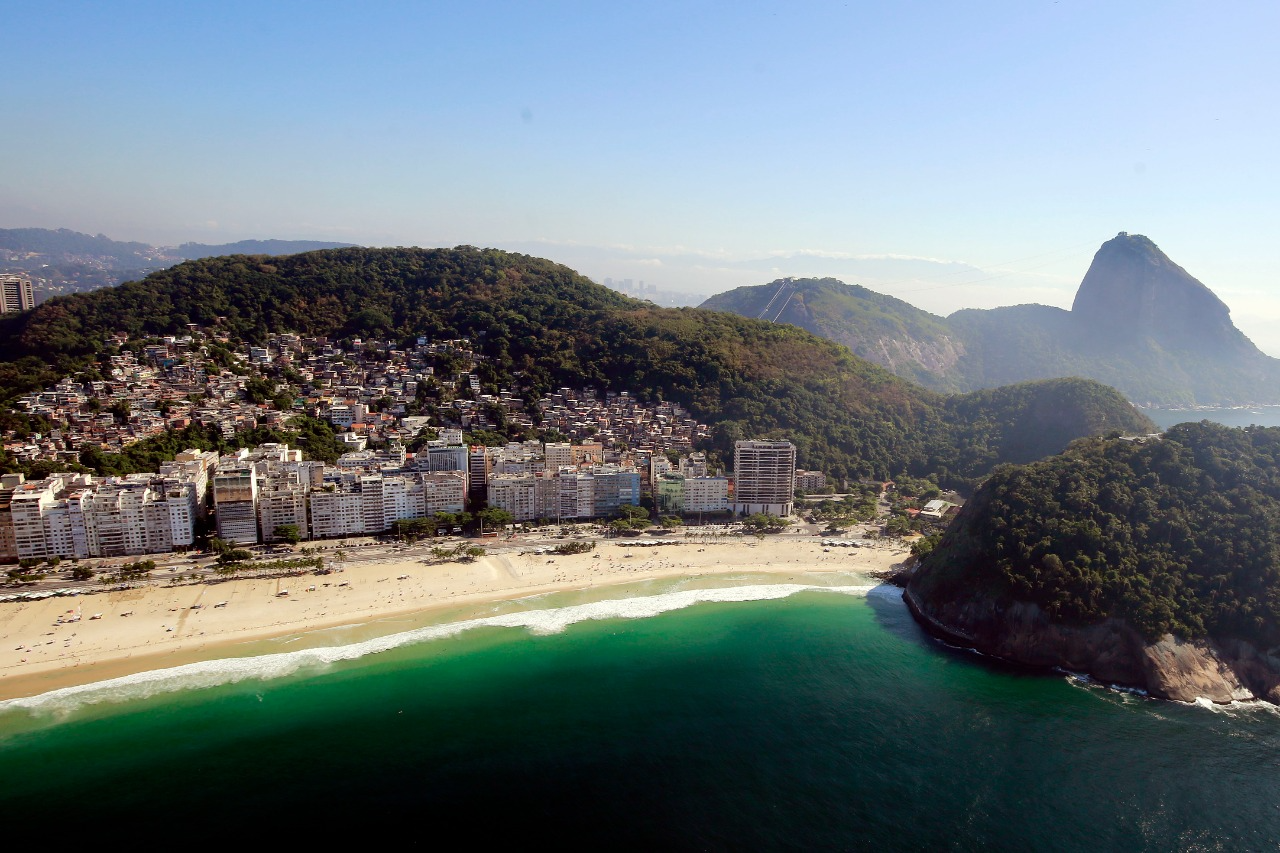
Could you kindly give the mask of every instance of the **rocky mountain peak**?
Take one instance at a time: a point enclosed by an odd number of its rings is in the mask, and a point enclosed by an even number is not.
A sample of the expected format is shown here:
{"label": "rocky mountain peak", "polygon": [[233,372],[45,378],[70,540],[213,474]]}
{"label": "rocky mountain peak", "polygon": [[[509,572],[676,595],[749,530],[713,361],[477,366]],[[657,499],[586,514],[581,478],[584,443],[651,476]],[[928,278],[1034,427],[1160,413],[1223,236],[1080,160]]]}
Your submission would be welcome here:
{"label": "rocky mountain peak", "polygon": [[1231,322],[1229,308],[1207,287],[1171,260],[1148,237],[1121,232],[1098,250],[1077,292],[1072,309],[1073,318],[1090,331],[1128,339],[1149,338],[1168,348],[1212,351],[1239,345],[1247,341]]}

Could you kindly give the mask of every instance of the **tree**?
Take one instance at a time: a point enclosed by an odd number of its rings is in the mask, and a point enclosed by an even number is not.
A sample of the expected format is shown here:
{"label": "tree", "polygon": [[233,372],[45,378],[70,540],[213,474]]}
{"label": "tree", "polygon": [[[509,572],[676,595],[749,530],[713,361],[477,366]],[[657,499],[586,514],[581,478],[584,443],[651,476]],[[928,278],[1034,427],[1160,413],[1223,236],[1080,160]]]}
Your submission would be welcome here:
{"label": "tree", "polygon": [[73,580],[80,581],[86,581],[92,579],[95,573],[92,569],[84,566],[76,566],[71,571],[71,576]]}
{"label": "tree", "polygon": [[481,526],[481,531],[486,524],[492,529],[499,529],[514,522],[514,516],[508,511],[504,509],[495,507],[487,507],[476,514]]}
{"label": "tree", "polygon": [[226,553],[232,549],[232,544],[222,538],[214,536],[209,539],[209,550],[220,556]]}
{"label": "tree", "polygon": [[745,529],[759,533],[777,533],[794,523],[789,519],[762,513],[756,513],[744,519],[742,523]]}
{"label": "tree", "polygon": [[272,533],[272,539],[285,541],[292,545],[296,546],[301,539],[301,535],[297,524],[282,524],[275,527]]}

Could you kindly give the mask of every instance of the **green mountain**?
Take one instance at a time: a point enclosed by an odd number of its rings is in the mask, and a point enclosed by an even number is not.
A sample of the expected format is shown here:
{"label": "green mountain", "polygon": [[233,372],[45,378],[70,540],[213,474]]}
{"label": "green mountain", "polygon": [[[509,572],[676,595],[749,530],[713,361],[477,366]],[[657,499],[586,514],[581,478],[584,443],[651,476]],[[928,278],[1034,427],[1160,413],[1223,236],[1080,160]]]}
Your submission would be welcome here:
{"label": "green mountain", "polygon": [[1082,380],[1036,383],[951,399],[912,384],[830,342],[793,327],[692,308],[666,309],[623,296],[549,261],[493,250],[459,249],[337,249],[281,257],[233,256],[190,261],[118,287],[53,299],[29,313],[0,317],[0,389],[9,399],[95,361],[109,332],[124,331],[137,338],[218,324],[243,341],[262,341],[270,331],[292,331],[307,335],[393,339],[470,337],[487,357],[481,379],[487,390],[516,385],[539,393],[564,384],[589,385],[678,401],[702,421],[714,425],[715,446],[727,454],[738,438],[786,436],[797,442],[800,464],[843,477],[939,472],[952,484],[971,483],[999,461],[1027,461],[1060,450],[1069,439],[1108,430],[1149,431],[1154,427],[1112,389]]}
{"label": "green mountain", "polygon": [[794,324],[849,346],[854,352],[938,391],[969,390],[1049,377],[1084,376],[1113,386],[1142,405],[1227,405],[1249,403],[1280,403],[1280,361],[1263,354],[1231,323],[1229,308],[1206,287],[1171,260],[1146,236],[1121,234],[1101,246],[1082,282],[1071,311],[1040,305],[1024,305],[986,310],[967,309],[941,319],[895,299],[831,280],[783,280],[758,288],[742,288],[712,297],[702,306]]}
{"label": "green mountain", "polygon": [[988,652],[1027,662],[1093,672],[1097,677],[1152,688],[1162,695],[1221,688],[1230,699],[1232,679],[1218,682],[1225,672],[1255,695],[1280,699],[1280,658],[1270,657],[1280,645],[1280,428],[1233,429],[1203,421],[1175,426],[1161,440],[1083,439],[1070,445],[1065,453],[1021,467],[999,468],[977,491],[909,581],[909,600],[928,624]]}
{"label": "green mountain", "polygon": [[964,346],[943,319],[893,297],[877,293],[857,285],[847,285],[835,279],[784,279],[766,285],[743,287],[707,298],[701,309],[731,311],[740,315],[795,325],[846,346],[857,355],[885,367],[900,376],[942,391],[962,389],[956,365],[964,354]]}

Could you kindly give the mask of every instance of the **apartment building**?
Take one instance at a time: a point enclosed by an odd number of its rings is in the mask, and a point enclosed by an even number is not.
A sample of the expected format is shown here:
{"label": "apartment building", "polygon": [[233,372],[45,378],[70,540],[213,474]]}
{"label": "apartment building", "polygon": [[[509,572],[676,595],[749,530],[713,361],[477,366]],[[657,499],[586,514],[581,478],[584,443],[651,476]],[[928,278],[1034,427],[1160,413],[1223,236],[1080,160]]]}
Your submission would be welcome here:
{"label": "apartment building", "polygon": [[727,511],[731,508],[728,496],[728,479],[723,477],[693,477],[672,471],[661,474],[655,489],[655,500],[660,512],[674,514],[714,513]]}
{"label": "apartment building", "polygon": [[27,275],[6,273],[0,275],[0,313],[13,313],[34,309],[35,302],[32,282]]}
{"label": "apartment building", "polygon": [[749,440],[735,442],[734,464],[735,490],[733,508],[734,514],[747,515],[759,513],[784,517],[792,514],[794,497],[796,446],[788,441]]}
{"label": "apartment building", "polygon": [[10,498],[14,559],[78,558],[124,556],[166,552],[189,546],[195,541],[195,484],[143,473],[94,483],[92,476],[60,474],[35,483],[18,483]]}
{"label": "apartment building", "polygon": [[242,450],[240,454],[222,457],[218,463],[217,470],[212,479],[212,491],[218,537],[229,543],[239,545],[250,545],[259,543],[259,526],[257,509],[258,479],[256,468]]}

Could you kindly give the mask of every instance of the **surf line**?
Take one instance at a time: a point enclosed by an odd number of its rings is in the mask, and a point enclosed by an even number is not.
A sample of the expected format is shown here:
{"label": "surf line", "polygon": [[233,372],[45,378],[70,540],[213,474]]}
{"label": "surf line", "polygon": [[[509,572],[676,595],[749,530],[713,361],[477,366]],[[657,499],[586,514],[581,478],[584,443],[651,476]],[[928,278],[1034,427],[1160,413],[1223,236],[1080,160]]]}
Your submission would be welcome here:
{"label": "surf line", "polygon": [[728,603],[785,599],[798,593],[812,591],[864,597],[876,584],[835,586],[803,584],[762,584],[747,586],[682,590],[647,596],[598,601],[556,608],[513,612],[430,626],[341,646],[313,648],[241,658],[223,658],[148,671],[0,702],[0,713],[15,710],[60,713],[69,712],[82,705],[145,699],[159,694],[219,686],[249,680],[265,681],[285,677],[304,669],[321,668],[413,644],[452,637],[471,629],[482,627],[526,628],[535,635],[551,635],[581,621],[647,618],[705,603]]}

